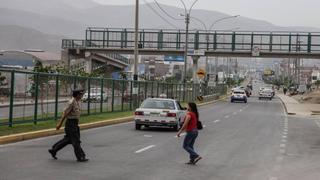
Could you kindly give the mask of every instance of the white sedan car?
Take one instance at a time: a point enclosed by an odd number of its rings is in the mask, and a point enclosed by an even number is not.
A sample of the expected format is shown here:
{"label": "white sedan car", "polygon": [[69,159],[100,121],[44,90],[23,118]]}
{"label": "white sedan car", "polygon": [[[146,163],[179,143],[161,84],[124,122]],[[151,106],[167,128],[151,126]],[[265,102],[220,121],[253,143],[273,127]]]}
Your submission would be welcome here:
{"label": "white sedan car", "polygon": [[180,103],[177,101],[172,99],[158,98],[149,98],[145,100],[144,100],[140,107],[141,108],[136,109],[135,114],[134,121],[135,119],[135,128],[136,130],[140,130],[142,126],[146,127],[153,126],[161,126],[172,127],[177,131],[179,130],[184,119],[183,119],[185,115],[186,111],[185,109],[181,107]]}

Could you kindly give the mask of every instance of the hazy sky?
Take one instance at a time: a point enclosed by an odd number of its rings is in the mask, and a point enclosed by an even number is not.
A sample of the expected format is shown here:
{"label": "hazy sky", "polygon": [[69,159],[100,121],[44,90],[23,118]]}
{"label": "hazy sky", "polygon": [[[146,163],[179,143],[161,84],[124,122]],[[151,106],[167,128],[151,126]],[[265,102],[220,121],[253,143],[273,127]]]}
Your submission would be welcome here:
{"label": "hazy sky", "polygon": [[[197,5],[196,3],[195,8],[199,9],[203,9],[212,10],[218,11],[232,15],[239,15],[251,18],[268,21],[276,25],[285,26],[305,26],[316,27],[320,28],[320,0],[198,0]],[[94,0],[94,1],[106,4],[112,4],[123,5],[134,4],[136,0]],[[156,0],[160,3],[179,7],[183,7],[180,0]],[[194,0],[184,0],[189,8]],[[141,5],[145,1],[150,2],[154,2],[154,0],[140,0]]]}

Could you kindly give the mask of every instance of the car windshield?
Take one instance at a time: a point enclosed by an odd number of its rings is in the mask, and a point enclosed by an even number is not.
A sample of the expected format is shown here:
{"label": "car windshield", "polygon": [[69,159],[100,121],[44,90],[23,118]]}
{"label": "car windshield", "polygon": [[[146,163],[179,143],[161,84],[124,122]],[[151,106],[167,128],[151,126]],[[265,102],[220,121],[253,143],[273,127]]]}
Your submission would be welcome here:
{"label": "car windshield", "polygon": [[235,91],[234,94],[244,94],[246,92],[240,91]]}
{"label": "car windshield", "polygon": [[173,110],[175,109],[174,102],[169,100],[158,100],[152,99],[148,99],[146,100],[142,103],[141,108],[154,109],[168,109]]}
{"label": "car windshield", "polygon": [[262,91],[265,93],[271,93],[273,91],[269,89],[266,89]]}

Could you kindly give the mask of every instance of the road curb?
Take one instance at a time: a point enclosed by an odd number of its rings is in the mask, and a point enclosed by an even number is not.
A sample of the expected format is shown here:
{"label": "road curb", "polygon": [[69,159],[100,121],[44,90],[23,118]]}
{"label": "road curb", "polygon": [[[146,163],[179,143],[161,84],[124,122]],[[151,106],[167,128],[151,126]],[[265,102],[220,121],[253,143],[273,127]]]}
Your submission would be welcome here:
{"label": "road curb", "polygon": [[[4,136],[0,137],[0,145],[5,144],[13,143],[16,142],[45,137],[56,135],[65,133],[64,132],[64,128],[61,128],[61,129],[57,131],[56,129],[52,128],[50,129],[42,130],[38,131],[22,133]],[[97,122],[81,124],[79,125],[81,130],[96,128],[110,125],[123,123],[133,121],[134,116],[129,116],[127,117],[119,118],[101,121]],[[203,106],[211,104],[218,102],[227,98],[227,96],[222,96],[222,97],[216,100],[204,103],[201,103],[197,105],[199,106]]]}
{"label": "road curb", "polygon": [[281,98],[278,96],[277,96],[280,100],[284,108],[287,115],[296,115],[296,113],[294,113],[288,112],[287,107],[282,99],[283,98]]}
{"label": "road curb", "polygon": [[215,103],[223,100],[227,98],[228,96],[226,96],[226,95],[222,97],[217,99],[218,100],[215,100],[208,102],[196,104],[199,106],[203,106]]}
{"label": "road curb", "polygon": [[[0,145],[3,144],[7,144],[21,141],[33,139],[50,136],[56,135],[64,133],[64,128],[61,128],[61,129],[57,131],[56,129],[52,128],[50,129],[42,130],[38,131],[30,132],[4,136],[0,137]],[[78,125],[80,126],[80,129],[88,129],[106,126],[116,124],[133,121],[133,116],[128,116],[130,117],[119,118],[108,120],[90,123],[82,124]]]}

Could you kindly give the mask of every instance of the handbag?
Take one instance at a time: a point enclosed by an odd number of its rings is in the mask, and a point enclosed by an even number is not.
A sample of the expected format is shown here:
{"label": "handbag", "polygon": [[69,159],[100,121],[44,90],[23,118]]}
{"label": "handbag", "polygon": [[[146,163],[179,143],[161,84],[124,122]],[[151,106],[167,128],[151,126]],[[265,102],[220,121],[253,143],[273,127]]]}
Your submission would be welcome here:
{"label": "handbag", "polygon": [[197,128],[198,130],[202,130],[203,128],[202,122],[199,120],[197,120]]}

